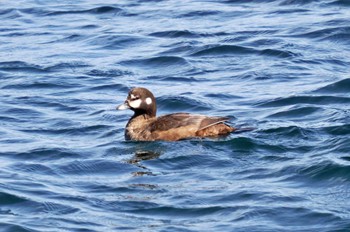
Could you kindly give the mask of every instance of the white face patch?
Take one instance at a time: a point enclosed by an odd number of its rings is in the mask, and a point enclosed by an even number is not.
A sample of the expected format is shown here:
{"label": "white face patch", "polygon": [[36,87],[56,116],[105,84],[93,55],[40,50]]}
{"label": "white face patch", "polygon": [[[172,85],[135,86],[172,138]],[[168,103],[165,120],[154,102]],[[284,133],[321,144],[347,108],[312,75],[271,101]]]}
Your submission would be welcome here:
{"label": "white face patch", "polygon": [[147,97],[145,101],[147,105],[151,105],[152,104],[152,100],[149,96],[148,99]]}
{"label": "white face patch", "polygon": [[135,109],[140,108],[142,101],[141,99],[136,99],[138,100],[132,100],[129,102],[129,106]]}

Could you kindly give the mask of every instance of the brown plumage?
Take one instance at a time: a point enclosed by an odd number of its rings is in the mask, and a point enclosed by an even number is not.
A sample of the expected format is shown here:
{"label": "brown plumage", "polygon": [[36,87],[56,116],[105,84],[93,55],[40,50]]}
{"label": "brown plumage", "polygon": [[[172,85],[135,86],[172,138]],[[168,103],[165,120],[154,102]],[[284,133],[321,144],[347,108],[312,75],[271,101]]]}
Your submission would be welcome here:
{"label": "brown plumage", "polygon": [[125,136],[126,140],[147,141],[161,140],[172,141],[195,137],[210,137],[229,134],[236,129],[224,123],[229,119],[225,117],[211,117],[202,115],[183,113],[177,113],[156,117],[156,101],[152,93],[148,90],[144,88],[135,88],[130,91],[124,104],[120,105],[117,109],[130,109],[134,111],[134,114],[126,125],[125,132]]}

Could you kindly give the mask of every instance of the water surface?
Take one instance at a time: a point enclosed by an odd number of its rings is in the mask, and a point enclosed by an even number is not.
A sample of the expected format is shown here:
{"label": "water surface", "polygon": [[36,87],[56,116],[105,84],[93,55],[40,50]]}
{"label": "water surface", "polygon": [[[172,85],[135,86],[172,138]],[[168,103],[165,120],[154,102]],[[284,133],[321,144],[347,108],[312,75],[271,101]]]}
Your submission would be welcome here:
{"label": "water surface", "polygon": [[[28,1],[2,1],[0,33],[0,225],[1,231],[345,231],[350,230],[350,75],[350,4],[346,0],[306,1],[297,0],[155,1],[49,1],[32,0]],[[159,115],[179,111],[232,117],[230,124],[245,127],[256,127],[255,131],[233,134],[225,138],[151,143],[124,141],[124,127],[132,112],[116,112],[115,106],[124,101],[129,89],[135,86],[143,86],[153,91],[157,98]]]}

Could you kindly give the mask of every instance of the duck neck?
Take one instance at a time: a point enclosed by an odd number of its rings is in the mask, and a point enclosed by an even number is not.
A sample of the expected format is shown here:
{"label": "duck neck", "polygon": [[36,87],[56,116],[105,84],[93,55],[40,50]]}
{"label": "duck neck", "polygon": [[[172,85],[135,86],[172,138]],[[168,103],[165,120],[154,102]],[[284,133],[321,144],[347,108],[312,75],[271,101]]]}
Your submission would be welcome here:
{"label": "duck neck", "polygon": [[135,110],[132,119],[134,118],[143,117],[144,119],[148,119],[156,117],[156,113],[153,111],[137,110]]}
{"label": "duck neck", "polygon": [[135,109],[134,112],[133,118],[140,116],[140,115],[144,116],[145,120],[147,118],[151,118],[156,117],[156,109],[155,105],[152,107],[150,107],[146,109]]}

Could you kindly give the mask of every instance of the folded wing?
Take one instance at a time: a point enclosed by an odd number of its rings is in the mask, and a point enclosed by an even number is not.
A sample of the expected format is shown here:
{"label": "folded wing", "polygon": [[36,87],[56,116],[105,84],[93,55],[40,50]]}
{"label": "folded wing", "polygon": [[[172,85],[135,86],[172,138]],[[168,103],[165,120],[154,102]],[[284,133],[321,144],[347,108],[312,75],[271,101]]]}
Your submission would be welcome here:
{"label": "folded wing", "polygon": [[216,136],[221,134],[225,134],[233,131],[233,128],[223,123],[230,118],[224,117],[210,117],[202,115],[183,113],[176,113],[159,117],[156,121],[151,124],[151,133],[156,132],[157,139],[162,139],[163,136],[167,138],[171,137],[171,140],[176,140],[183,139],[189,137]]}

